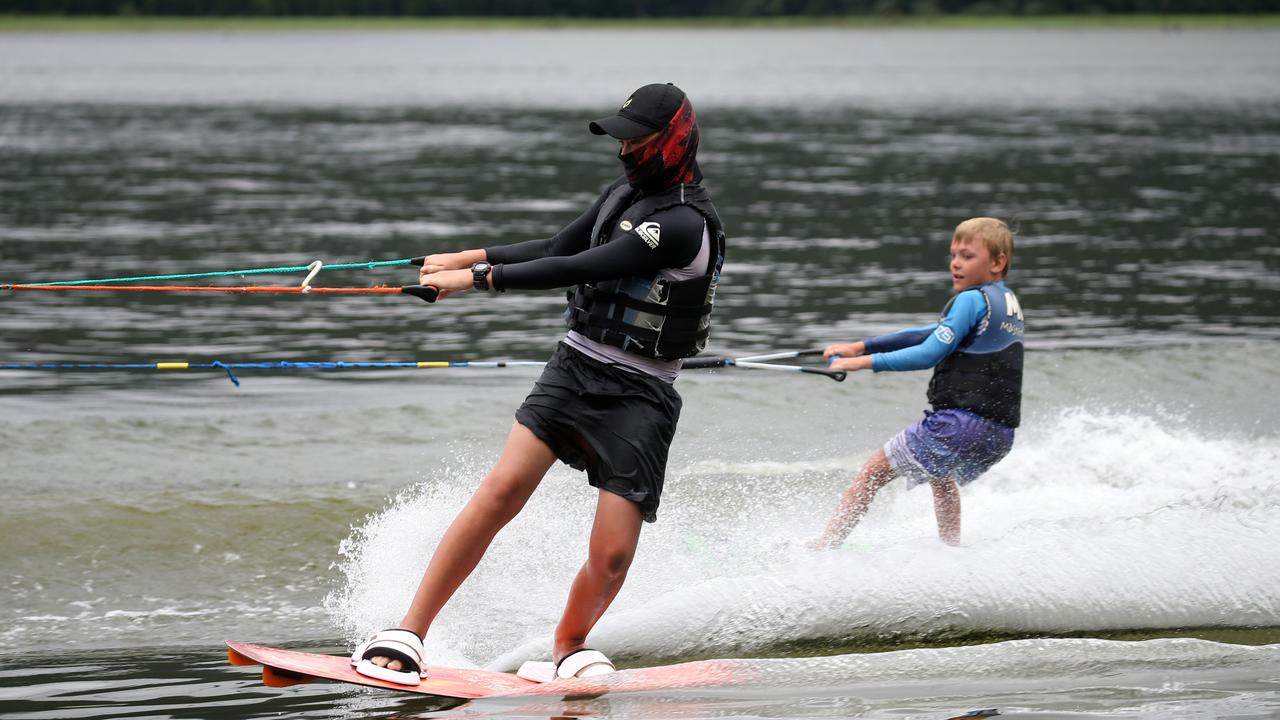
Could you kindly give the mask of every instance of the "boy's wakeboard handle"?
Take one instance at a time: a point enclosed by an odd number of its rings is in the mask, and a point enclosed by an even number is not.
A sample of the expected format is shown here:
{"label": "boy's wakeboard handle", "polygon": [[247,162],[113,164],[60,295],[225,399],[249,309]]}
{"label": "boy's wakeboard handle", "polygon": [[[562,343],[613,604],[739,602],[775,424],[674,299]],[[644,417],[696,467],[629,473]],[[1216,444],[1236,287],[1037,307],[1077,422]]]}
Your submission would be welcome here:
{"label": "boy's wakeboard handle", "polygon": [[824,375],[833,379],[839,382],[843,382],[847,376],[847,371],[843,370],[832,370],[824,368],[806,368],[801,368],[801,372],[807,373]]}
{"label": "boy's wakeboard handle", "polygon": [[712,356],[695,357],[686,359],[681,366],[686,369],[701,369],[725,367],[737,367],[779,371],[798,372],[826,376],[840,383],[847,377],[847,371],[820,367],[808,367],[797,365],[781,365],[768,362],[773,360],[821,355],[822,349],[799,351],[787,351],[735,358]]}

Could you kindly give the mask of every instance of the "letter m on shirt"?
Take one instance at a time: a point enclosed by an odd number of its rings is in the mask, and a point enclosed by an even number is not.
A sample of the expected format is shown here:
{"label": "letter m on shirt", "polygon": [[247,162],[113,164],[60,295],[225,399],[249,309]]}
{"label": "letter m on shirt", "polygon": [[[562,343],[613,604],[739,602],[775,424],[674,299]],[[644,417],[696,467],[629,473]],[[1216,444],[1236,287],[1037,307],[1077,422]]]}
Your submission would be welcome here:
{"label": "letter m on shirt", "polygon": [[1023,312],[1015,295],[1011,292],[1005,291],[1004,296],[1006,307],[1006,314],[1012,316],[1016,316],[1019,321],[1024,321]]}

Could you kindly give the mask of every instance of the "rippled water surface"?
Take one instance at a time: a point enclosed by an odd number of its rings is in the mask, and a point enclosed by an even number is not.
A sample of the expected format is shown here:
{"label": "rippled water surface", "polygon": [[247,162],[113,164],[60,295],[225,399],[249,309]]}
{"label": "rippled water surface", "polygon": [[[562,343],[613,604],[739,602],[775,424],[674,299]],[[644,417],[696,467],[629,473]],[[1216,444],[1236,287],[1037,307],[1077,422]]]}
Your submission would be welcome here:
{"label": "rippled water surface", "polygon": [[[695,31],[627,32],[14,34],[0,39],[0,284],[386,260],[546,236],[574,217],[619,170],[614,146],[584,128],[644,82],[672,79],[690,92],[703,126],[702,168],[730,235],[711,351],[732,354],[805,347],[929,322],[949,297],[945,252],[955,223],[979,213],[1009,218],[1020,231],[1011,276],[1029,327],[1023,424],[1013,453],[965,493],[964,546],[937,543],[927,496],[890,486],[842,551],[806,551],[854,468],[923,408],[926,374],[858,374],[838,385],[820,377],[742,370],[685,372],[676,385],[686,400],[659,522],[647,528],[628,584],[591,639],[628,667],[716,657],[741,658],[754,681],[705,691],[611,695],[595,700],[488,701],[461,707],[321,684],[271,690],[222,659],[224,638],[341,653],[351,639],[398,621],[435,543],[497,453],[536,369],[238,370],[239,388],[221,371],[0,369],[0,714],[10,717],[508,716],[944,718],[993,706],[1010,717],[1269,717],[1280,714],[1280,481],[1280,439],[1272,400],[1280,310],[1280,53],[1275,32]],[[561,334],[562,293],[467,294],[428,306],[413,298],[0,291],[0,364],[545,359]],[[558,466],[438,621],[428,645],[434,663],[506,667],[544,655],[594,507],[581,475]],[[407,285],[416,273],[396,267],[320,272],[317,286]],[[203,284],[300,283],[297,273],[192,280]]]}

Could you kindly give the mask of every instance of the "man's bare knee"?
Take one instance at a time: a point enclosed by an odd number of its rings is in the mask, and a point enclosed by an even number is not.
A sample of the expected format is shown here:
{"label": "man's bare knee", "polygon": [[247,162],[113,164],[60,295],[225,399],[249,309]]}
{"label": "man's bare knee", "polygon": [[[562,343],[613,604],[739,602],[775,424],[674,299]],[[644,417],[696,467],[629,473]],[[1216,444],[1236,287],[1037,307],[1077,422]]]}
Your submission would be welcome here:
{"label": "man's bare knee", "polygon": [[473,497],[477,510],[508,521],[520,512],[529,496],[528,490],[516,479],[495,474],[491,474],[482,484]]}
{"label": "man's bare knee", "polygon": [[588,562],[593,572],[604,578],[611,580],[625,576],[633,559],[634,553],[632,548],[621,546],[615,546],[591,552]]}

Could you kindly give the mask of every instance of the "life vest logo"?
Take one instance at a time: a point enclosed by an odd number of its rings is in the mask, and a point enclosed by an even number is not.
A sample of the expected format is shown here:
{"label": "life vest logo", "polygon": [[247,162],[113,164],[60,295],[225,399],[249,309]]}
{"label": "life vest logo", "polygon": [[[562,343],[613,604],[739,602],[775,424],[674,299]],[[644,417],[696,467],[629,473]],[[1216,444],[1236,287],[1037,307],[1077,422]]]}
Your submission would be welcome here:
{"label": "life vest logo", "polygon": [[620,229],[624,232],[627,232],[631,230],[633,226],[629,220],[622,220],[619,224]]}
{"label": "life vest logo", "polygon": [[650,221],[643,223],[634,230],[646,243],[651,249],[655,248],[659,245],[661,228],[659,223]]}
{"label": "life vest logo", "polygon": [[955,338],[954,331],[950,328],[941,324],[935,331],[934,334],[940,341],[947,345],[951,345]]}

